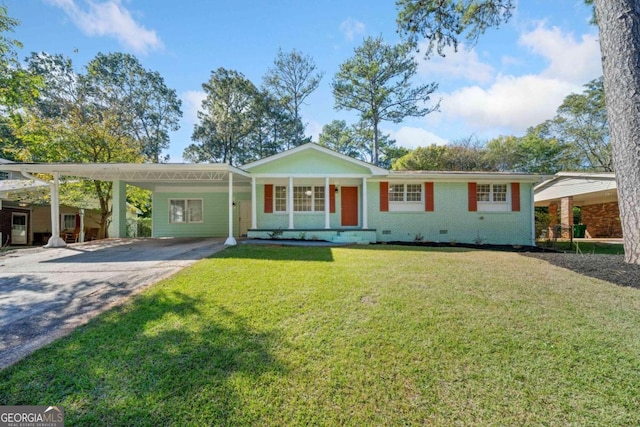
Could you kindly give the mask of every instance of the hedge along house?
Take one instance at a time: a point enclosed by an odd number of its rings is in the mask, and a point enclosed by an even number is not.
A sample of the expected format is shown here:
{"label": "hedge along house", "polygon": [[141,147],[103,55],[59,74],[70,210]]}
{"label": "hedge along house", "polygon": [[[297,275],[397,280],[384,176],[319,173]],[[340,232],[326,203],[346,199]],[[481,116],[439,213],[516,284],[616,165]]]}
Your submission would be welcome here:
{"label": "hedge along house", "polygon": [[[65,176],[114,181],[111,237],[125,237],[125,189],[128,184],[150,189],[153,195],[152,220],[152,237],[226,237],[226,244],[235,244],[237,235],[258,238],[287,238],[362,243],[405,241],[523,245],[534,245],[533,185],[541,180],[536,175],[508,173],[426,172],[401,172],[389,171],[338,153],[313,143],[309,143],[238,168],[222,164],[11,164],[8,169],[28,174],[45,173],[53,175],[52,194],[57,196],[58,177]],[[64,244],[50,241],[51,246]]]}

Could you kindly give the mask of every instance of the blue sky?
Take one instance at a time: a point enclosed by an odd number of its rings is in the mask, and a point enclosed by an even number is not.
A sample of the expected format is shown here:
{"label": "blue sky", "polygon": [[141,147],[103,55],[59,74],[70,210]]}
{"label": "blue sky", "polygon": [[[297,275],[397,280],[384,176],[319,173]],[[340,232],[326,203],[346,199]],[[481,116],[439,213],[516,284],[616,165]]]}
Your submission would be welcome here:
{"label": "blue sky", "polygon": [[[181,162],[183,149],[188,145],[203,94],[201,86],[215,69],[223,67],[241,72],[259,87],[279,48],[286,52],[295,49],[311,56],[324,76],[319,87],[307,100],[302,112],[307,134],[316,140],[322,126],[337,118],[355,122],[356,114],[335,110],[330,84],[341,63],[350,57],[365,37],[382,35],[389,44],[399,42],[395,21],[397,13],[394,0],[318,0],[314,1],[274,0],[251,1],[187,0],[180,2],[164,0],[8,0],[9,15],[21,21],[14,36],[25,45],[21,57],[33,52],[61,53],[71,58],[79,71],[97,54],[119,51],[135,54],[145,68],[160,72],[168,86],[175,89],[182,100],[184,114],[180,131],[173,133],[169,153],[173,162]],[[582,91],[582,85],[602,74],[596,28],[588,23],[592,13],[582,0],[519,0],[513,18],[499,29],[487,32],[475,46],[425,61],[418,53],[419,67],[416,83],[440,83],[433,100],[441,99],[441,110],[422,118],[408,118],[400,124],[383,123],[382,128],[401,145],[409,148],[463,139],[472,135],[483,140],[506,134],[522,135],[526,129],[552,117],[556,109],[569,93]]]}

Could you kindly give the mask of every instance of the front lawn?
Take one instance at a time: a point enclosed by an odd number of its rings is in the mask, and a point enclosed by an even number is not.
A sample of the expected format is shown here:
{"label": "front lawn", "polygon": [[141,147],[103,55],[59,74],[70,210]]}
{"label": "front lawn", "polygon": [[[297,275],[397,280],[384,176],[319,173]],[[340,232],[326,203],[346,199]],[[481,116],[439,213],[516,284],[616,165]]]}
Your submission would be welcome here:
{"label": "front lawn", "polygon": [[63,405],[68,425],[266,425],[466,425],[640,425],[640,292],[582,276],[535,259],[508,252],[383,246],[332,248],[311,248],[238,245],[200,262],[143,293],[130,303],[102,315],[72,334],[0,373],[0,405]]}

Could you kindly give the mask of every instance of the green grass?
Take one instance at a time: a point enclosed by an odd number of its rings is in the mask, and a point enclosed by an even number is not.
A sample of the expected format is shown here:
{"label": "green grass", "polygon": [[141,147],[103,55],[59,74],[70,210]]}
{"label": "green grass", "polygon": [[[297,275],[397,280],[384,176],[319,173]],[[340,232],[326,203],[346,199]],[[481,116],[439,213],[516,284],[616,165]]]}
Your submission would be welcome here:
{"label": "green grass", "polygon": [[624,255],[624,248],[623,244],[612,244],[604,242],[599,242],[577,241],[572,242],[568,241],[551,242],[545,241],[538,244],[542,247],[553,248],[559,251],[572,253],[593,254]]}
{"label": "green grass", "polygon": [[226,250],[154,286],[128,304],[107,313],[0,374],[0,405],[63,405],[68,425],[354,425],[558,425],[639,425],[640,412],[640,292],[579,275],[515,253],[385,246],[334,248],[296,248],[240,245]]}

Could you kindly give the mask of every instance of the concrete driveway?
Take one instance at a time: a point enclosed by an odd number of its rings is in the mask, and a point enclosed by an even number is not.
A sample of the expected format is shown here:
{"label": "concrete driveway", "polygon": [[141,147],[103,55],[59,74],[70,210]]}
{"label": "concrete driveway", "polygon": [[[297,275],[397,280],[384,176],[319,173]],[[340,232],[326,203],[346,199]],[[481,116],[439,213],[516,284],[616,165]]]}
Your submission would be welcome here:
{"label": "concrete driveway", "polygon": [[96,315],[122,302],[135,293],[191,264],[224,248],[224,239],[178,239],[109,239],[71,245],[66,248],[49,249],[39,248],[18,250],[0,255],[0,369],[10,365],[39,348],[70,332]]}

